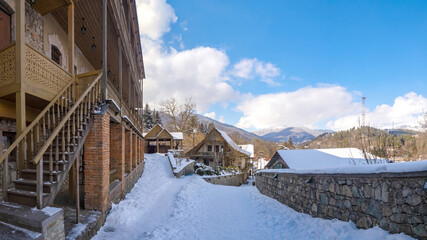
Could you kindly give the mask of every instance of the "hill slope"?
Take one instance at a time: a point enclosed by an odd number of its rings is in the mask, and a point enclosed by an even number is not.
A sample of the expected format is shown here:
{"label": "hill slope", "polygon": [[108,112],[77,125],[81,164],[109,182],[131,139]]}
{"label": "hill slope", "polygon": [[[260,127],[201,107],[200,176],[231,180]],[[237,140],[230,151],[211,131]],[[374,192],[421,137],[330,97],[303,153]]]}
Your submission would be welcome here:
{"label": "hill slope", "polygon": [[299,127],[286,127],[288,128],[280,129],[268,129],[254,132],[260,134],[262,133],[261,138],[267,141],[279,142],[288,141],[290,137],[291,137],[294,143],[301,143],[307,141],[312,140],[318,136],[326,132],[332,132],[328,130],[315,130],[307,128]]}

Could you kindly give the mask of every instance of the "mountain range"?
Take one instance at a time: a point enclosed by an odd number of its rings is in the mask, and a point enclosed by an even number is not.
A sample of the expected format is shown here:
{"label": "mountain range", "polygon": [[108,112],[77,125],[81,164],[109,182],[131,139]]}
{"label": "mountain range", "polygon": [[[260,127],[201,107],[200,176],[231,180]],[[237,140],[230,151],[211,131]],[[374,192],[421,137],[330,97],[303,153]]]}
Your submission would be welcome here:
{"label": "mountain range", "polygon": [[324,133],[333,131],[329,130],[315,130],[303,127],[285,127],[287,128],[282,128],[266,129],[259,131],[252,132],[258,135],[263,139],[267,141],[279,142],[288,141],[290,137],[294,143],[300,143],[311,140]]}

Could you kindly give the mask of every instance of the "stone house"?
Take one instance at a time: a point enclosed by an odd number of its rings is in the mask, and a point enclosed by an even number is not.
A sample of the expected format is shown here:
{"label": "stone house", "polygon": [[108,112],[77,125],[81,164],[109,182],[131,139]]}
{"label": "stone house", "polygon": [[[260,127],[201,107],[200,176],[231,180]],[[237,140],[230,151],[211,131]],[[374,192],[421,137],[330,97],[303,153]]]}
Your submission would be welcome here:
{"label": "stone house", "polygon": [[[364,154],[360,149],[354,148],[333,148],[331,149],[308,149],[286,150],[278,150],[265,167],[268,169],[311,169],[328,168],[345,167],[355,165],[360,165],[367,164]],[[388,161],[384,159],[376,158],[376,163],[387,163]],[[373,155],[369,155],[370,157],[374,157]]]}
{"label": "stone house", "polygon": [[143,80],[145,75],[135,1],[105,0],[96,1],[88,0],[0,0],[0,140],[0,167],[2,171],[1,188],[1,198],[5,201],[41,209],[54,204],[59,193],[66,189],[70,199],[75,201],[77,210],[81,208],[100,211],[104,214],[109,211],[112,201],[118,201],[130,190],[143,171],[144,148],[143,131],[141,120]]}
{"label": "stone house", "polygon": [[167,153],[169,149],[178,150],[182,150],[183,132],[170,132],[165,128],[159,124],[157,124],[145,134],[144,132],[145,146],[145,153]]}
{"label": "stone house", "polygon": [[186,155],[190,158],[209,166],[213,167],[220,166],[234,166],[246,171],[250,166],[251,153],[239,147],[225,132],[218,129],[212,124],[211,124],[208,132],[203,140],[198,144],[187,152]]}

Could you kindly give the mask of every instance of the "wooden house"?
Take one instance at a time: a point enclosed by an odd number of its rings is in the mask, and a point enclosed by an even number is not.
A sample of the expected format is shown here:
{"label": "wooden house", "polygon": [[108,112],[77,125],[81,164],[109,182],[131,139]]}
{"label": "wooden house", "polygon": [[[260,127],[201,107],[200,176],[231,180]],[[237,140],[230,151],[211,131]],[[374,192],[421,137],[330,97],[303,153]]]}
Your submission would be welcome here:
{"label": "wooden house", "polygon": [[183,132],[170,132],[162,126],[160,124],[156,124],[153,128],[148,131],[148,133],[144,133],[145,143],[145,153],[167,153],[171,149],[178,150],[182,150]]}
{"label": "wooden house", "polygon": [[[122,198],[131,188],[142,173],[144,154],[143,130],[140,111],[142,107],[142,81],[145,77],[136,6],[136,1],[119,0],[0,0],[0,137],[4,144],[0,144],[0,164],[4,170],[1,181],[3,201],[40,208],[53,205],[57,194],[64,187],[68,188],[69,197],[76,200],[76,208],[80,208],[80,197],[84,202],[84,208],[105,213],[111,206],[111,202]],[[84,189],[81,196],[79,187]]]}
{"label": "wooden house", "polygon": [[189,150],[186,154],[190,158],[209,166],[215,167],[218,166],[234,166],[239,168],[243,170],[249,168],[250,166],[251,153],[239,147],[225,132],[218,129],[212,124],[211,124],[208,132],[203,140],[193,148]]}

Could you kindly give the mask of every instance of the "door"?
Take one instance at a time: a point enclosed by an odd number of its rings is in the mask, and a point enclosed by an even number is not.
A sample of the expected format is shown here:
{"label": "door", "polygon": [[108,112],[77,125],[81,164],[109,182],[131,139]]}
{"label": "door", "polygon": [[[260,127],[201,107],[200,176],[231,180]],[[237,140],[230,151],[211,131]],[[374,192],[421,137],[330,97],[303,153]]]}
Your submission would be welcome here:
{"label": "door", "polygon": [[1,7],[0,10],[0,49],[2,49],[8,46],[11,42],[11,18],[9,14],[5,12]]}

